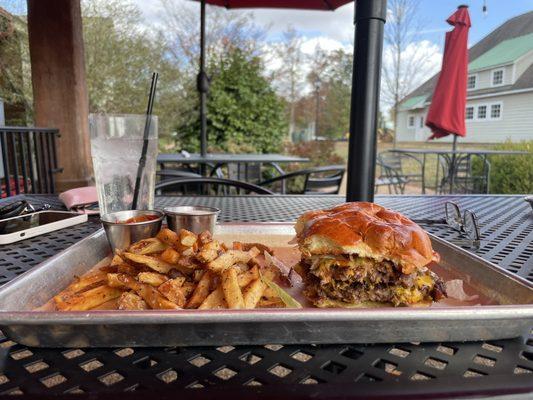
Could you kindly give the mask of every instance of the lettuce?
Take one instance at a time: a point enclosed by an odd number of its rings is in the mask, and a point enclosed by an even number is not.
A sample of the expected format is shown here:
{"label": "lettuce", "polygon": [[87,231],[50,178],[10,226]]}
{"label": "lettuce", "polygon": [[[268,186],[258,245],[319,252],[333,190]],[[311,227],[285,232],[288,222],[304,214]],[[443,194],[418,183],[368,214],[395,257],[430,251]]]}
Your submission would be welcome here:
{"label": "lettuce", "polygon": [[262,281],[278,295],[287,308],[303,308],[301,304],[297,301],[278,285],[274,282],[267,278],[260,272],[260,277]]}

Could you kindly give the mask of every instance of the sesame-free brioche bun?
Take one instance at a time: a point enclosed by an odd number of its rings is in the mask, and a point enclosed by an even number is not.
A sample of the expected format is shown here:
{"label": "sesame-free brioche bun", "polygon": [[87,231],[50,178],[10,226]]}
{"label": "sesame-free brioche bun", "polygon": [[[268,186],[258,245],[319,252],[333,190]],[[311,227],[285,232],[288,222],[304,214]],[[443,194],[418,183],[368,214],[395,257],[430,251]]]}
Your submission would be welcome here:
{"label": "sesame-free brioche bun", "polygon": [[379,261],[390,260],[400,267],[405,274],[409,274],[437,259],[438,255],[433,251],[428,234],[418,225],[401,214],[369,202],[350,202],[325,210],[309,211],[299,217],[295,226],[299,248],[304,258],[316,255],[354,255],[371,258]]}

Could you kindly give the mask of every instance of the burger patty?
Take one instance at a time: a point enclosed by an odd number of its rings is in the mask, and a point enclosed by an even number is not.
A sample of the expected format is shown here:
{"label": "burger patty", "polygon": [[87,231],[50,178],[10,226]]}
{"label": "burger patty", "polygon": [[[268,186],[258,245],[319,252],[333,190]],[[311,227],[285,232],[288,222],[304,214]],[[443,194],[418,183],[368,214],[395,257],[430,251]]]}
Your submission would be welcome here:
{"label": "burger patty", "polygon": [[316,304],[329,300],[333,300],[353,304],[367,301],[392,303],[396,306],[431,301],[436,301],[446,296],[443,282],[437,275],[425,268],[418,270],[411,274],[403,274],[393,262],[387,260],[381,261],[363,257],[338,257],[320,257],[304,261],[303,268],[307,270],[305,295]]}

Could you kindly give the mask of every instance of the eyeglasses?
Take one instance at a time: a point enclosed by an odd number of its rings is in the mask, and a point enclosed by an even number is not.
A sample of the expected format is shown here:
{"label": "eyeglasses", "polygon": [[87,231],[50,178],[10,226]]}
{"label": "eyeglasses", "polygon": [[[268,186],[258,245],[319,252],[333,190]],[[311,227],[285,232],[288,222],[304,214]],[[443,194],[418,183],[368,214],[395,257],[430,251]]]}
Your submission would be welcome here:
{"label": "eyeglasses", "polygon": [[18,216],[32,213],[36,212],[50,209],[52,207],[48,204],[44,204],[40,207],[36,208],[31,204],[25,200],[20,200],[0,207],[0,220]]}
{"label": "eyeglasses", "polygon": [[445,202],[445,218],[438,220],[425,219],[413,220],[420,224],[434,225],[432,224],[445,224],[464,235],[471,241],[471,245],[476,249],[480,249],[480,233],[478,219],[476,215],[473,211],[468,209],[464,211],[462,215],[458,205],[453,202]]}

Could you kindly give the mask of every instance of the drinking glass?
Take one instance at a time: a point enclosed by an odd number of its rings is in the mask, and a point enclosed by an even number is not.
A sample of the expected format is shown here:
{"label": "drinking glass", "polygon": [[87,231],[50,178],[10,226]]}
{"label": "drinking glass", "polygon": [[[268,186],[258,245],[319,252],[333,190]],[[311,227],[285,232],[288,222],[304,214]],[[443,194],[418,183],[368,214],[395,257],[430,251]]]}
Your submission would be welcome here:
{"label": "drinking glass", "polygon": [[[101,215],[117,211],[130,210],[132,206],[135,184],[142,149],[146,115],[128,115],[92,114],[89,118],[92,159]],[[154,201],[156,166],[158,129],[156,116],[152,116],[149,131],[149,140],[145,167],[142,173],[137,209],[153,209]]]}

